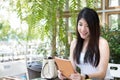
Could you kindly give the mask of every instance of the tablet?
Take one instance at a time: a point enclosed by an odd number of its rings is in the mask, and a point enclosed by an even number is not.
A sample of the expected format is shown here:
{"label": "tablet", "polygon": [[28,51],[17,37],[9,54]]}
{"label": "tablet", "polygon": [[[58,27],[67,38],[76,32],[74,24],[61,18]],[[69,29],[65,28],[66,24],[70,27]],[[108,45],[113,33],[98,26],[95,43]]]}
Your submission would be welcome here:
{"label": "tablet", "polygon": [[70,60],[64,59],[57,57],[55,57],[55,61],[58,68],[58,70],[60,70],[65,77],[69,78],[69,76],[75,72]]}

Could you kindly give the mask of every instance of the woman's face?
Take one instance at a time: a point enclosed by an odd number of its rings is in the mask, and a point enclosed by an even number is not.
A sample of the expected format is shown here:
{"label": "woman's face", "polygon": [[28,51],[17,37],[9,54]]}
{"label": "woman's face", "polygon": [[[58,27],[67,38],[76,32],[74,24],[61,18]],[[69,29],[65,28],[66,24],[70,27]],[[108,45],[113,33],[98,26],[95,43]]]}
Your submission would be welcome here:
{"label": "woman's face", "polygon": [[87,23],[84,18],[81,18],[78,23],[78,31],[82,39],[88,39],[90,34],[89,32],[89,28]]}

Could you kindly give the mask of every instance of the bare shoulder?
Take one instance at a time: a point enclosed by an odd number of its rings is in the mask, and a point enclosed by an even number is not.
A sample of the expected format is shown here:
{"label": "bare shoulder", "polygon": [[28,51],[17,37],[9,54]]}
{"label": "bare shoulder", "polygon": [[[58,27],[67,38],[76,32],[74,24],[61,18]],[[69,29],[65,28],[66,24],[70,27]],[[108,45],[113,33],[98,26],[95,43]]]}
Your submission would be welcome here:
{"label": "bare shoulder", "polygon": [[100,53],[103,54],[104,54],[108,53],[109,55],[109,45],[107,40],[101,37],[100,36],[99,45]]}
{"label": "bare shoulder", "polygon": [[72,40],[70,47],[70,57],[69,57],[74,68],[76,71],[76,68],[73,57],[74,50],[76,45],[77,41],[75,38],[74,40]]}
{"label": "bare shoulder", "polygon": [[72,39],[71,46],[69,47],[74,48],[75,47],[77,40],[75,38],[73,41]]}
{"label": "bare shoulder", "polygon": [[70,47],[70,56],[72,59],[74,49],[76,45],[77,40],[75,39],[73,40],[72,41]]}
{"label": "bare shoulder", "polygon": [[99,41],[99,45],[102,46],[108,45],[108,42],[105,38],[101,37],[100,37]]}

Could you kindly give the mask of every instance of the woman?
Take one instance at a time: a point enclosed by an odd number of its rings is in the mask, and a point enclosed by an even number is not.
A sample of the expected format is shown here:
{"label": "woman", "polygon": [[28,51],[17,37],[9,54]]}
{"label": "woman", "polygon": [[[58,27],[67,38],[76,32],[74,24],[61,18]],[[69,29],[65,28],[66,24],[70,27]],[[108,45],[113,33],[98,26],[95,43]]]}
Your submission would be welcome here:
{"label": "woman", "polygon": [[[71,74],[70,79],[75,80],[79,80],[92,79],[103,80],[106,74],[108,64],[109,60],[109,47],[108,43],[104,38],[100,37],[100,24],[98,16],[96,12],[92,9],[88,8],[84,8],[78,15],[77,21],[76,32],[76,36],[77,36],[76,40],[73,40],[71,44],[70,51],[70,59],[75,70],[76,70],[77,67],[79,67],[81,71],[81,73],[76,72],[75,74]],[[63,74],[60,71],[58,75],[60,79],[64,79],[65,77],[61,75]]]}

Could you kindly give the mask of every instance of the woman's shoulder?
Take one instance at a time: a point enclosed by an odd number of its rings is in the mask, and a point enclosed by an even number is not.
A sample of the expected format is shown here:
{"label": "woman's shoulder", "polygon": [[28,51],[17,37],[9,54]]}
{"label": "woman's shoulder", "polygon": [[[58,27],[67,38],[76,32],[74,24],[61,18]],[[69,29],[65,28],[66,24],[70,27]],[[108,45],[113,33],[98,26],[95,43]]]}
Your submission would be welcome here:
{"label": "woman's shoulder", "polygon": [[70,49],[74,49],[76,45],[77,41],[76,39],[73,39],[70,45]]}
{"label": "woman's shoulder", "polygon": [[100,36],[99,43],[99,44],[104,45],[104,44],[108,44],[108,42],[105,38],[101,37]]}
{"label": "woman's shoulder", "polygon": [[74,38],[71,43],[72,46],[75,46],[77,42],[76,38],[75,40]]}
{"label": "woman's shoulder", "polygon": [[99,42],[99,48],[103,50],[104,49],[108,49],[109,47],[108,41],[104,38],[102,37],[100,37]]}

